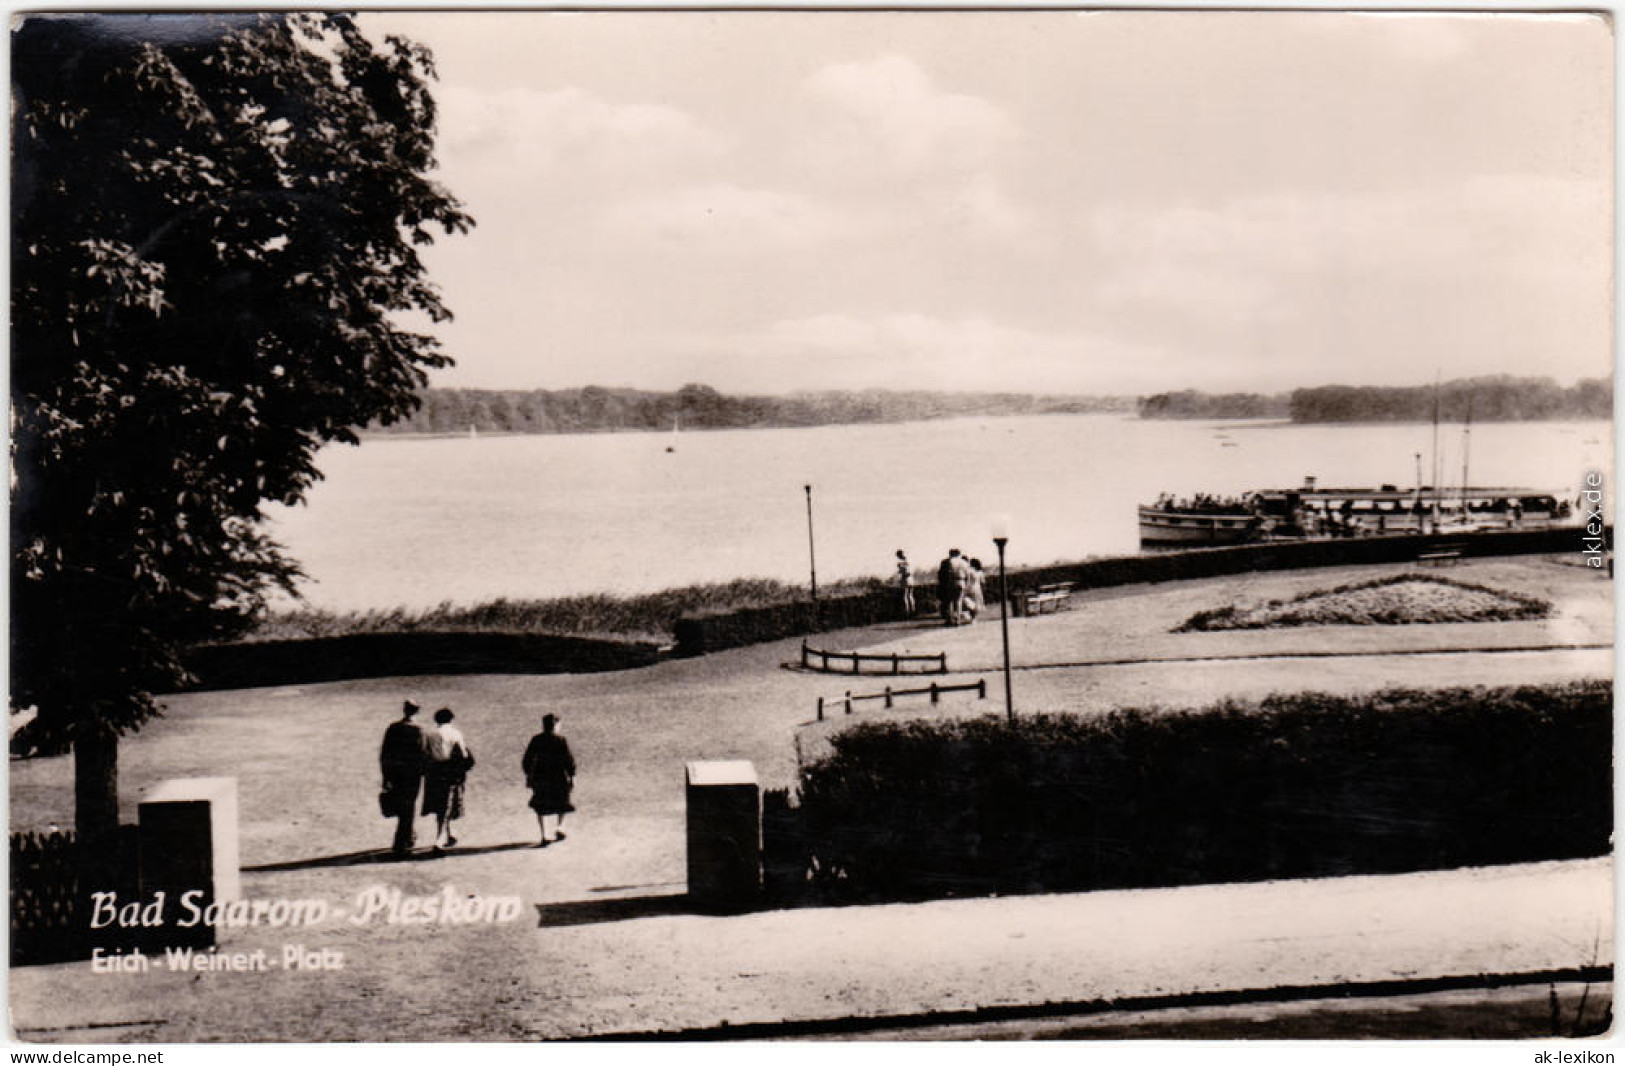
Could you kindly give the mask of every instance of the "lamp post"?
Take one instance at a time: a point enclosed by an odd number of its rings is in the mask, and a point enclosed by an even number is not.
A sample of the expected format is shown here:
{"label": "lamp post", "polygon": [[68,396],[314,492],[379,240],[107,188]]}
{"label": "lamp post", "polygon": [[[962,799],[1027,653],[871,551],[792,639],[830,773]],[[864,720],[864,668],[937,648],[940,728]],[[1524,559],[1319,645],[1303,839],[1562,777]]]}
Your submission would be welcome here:
{"label": "lamp post", "polygon": [[818,605],[813,529],[812,489],[810,484],[805,484],[807,509],[810,573],[811,582],[810,586],[815,628],[817,623]]}
{"label": "lamp post", "polygon": [[999,560],[1001,601],[1001,624],[1007,721],[1014,722],[1010,647],[1008,625],[1010,610],[1006,572],[1005,550],[1009,539],[1008,530],[1008,518],[1002,515],[994,516],[992,524],[992,538],[997,548]]}

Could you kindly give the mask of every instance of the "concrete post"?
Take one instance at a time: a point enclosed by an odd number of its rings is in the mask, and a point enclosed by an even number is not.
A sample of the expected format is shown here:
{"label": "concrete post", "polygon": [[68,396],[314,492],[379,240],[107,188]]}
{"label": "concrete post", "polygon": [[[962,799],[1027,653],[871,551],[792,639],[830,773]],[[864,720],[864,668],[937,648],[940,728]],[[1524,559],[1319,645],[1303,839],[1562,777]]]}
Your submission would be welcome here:
{"label": "concrete post", "polygon": [[166,945],[206,947],[215,944],[215,929],[204,921],[183,929],[174,923],[183,915],[179,902],[185,893],[200,892],[192,898],[198,908],[240,898],[237,780],[232,777],[172,779],[156,785],[139,805],[139,881],[142,898],[150,901],[160,891],[165,894],[165,925],[153,930]]}
{"label": "concrete post", "polygon": [[748,909],[758,903],[762,884],[761,851],[761,806],[760,789],[753,764],[747,761],[689,762],[686,767],[688,896],[693,904],[702,910],[733,911]]}

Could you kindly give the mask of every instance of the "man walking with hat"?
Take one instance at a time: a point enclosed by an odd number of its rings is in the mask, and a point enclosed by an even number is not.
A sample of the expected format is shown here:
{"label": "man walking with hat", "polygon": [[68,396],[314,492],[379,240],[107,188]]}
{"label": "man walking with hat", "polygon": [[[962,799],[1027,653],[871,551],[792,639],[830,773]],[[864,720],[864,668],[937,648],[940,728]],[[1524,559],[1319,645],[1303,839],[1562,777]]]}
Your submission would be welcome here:
{"label": "man walking with hat", "polygon": [[427,738],[422,728],[414,719],[420,707],[410,701],[404,701],[401,718],[386,728],[380,752],[382,779],[380,806],[382,816],[397,818],[397,826],[392,847],[394,856],[404,857],[410,854],[415,842],[415,821],[418,796],[427,761]]}

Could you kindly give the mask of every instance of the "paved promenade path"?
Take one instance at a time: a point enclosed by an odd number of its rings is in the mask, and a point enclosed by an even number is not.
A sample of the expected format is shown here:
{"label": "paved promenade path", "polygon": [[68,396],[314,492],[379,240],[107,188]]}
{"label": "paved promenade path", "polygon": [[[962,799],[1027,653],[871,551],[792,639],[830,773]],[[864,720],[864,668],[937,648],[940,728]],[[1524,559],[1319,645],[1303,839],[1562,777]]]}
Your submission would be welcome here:
{"label": "paved promenade path", "polygon": [[[11,1023],[26,1040],[505,1040],[886,1015],[1315,984],[1572,969],[1612,961],[1610,870],[1605,861],[1322,881],[777,912],[722,918],[684,913],[684,762],[694,759],[751,759],[768,786],[792,782],[797,752],[842,723],[813,724],[815,700],[875,680],[820,676],[781,668],[798,657],[799,641],[786,641],[613,675],[408,678],[169,697],[167,714],[120,748],[126,821],[145,791],[169,777],[231,775],[239,780],[245,894],[254,899],[321,899],[346,915],[306,929],[256,927],[225,932],[221,950],[282,956],[290,945],[343,954],[344,969],[231,973],[95,974],[81,962],[11,972]],[[1277,598],[1396,571],[1387,566],[1255,575],[1086,593],[1068,613],[1012,621],[1017,710],[1090,713],[1124,705],[1192,706],[1231,695],[1611,677],[1612,607],[1607,583],[1561,559],[1469,560],[1450,576],[1550,597],[1561,609],[1547,622],[1197,634],[1167,632],[1191,612],[1235,599]],[[477,756],[459,848],[445,858],[377,862],[390,828],[376,813],[377,740],[405,697],[431,710],[451,705]],[[990,698],[946,700],[933,714],[1003,713],[997,619],[950,631],[918,622],[819,636],[830,648],[947,651],[955,680],[987,676]],[[558,713],[582,767],[568,841],[539,851],[517,762],[546,711]],[[363,892],[516,898],[523,914],[511,922],[433,926],[354,918]],[[71,765],[61,758],[13,763],[10,786],[14,829],[71,823]],[[1107,666],[1054,666],[1103,659],[1183,659]]]}

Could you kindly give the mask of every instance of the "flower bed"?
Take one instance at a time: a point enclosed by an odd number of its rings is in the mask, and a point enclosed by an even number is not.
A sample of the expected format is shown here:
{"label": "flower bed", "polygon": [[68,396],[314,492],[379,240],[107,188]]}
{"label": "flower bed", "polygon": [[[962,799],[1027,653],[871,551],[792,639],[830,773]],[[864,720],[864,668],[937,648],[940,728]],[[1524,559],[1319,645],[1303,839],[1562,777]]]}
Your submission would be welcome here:
{"label": "flower bed", "polygon": [[1269,628],[1323,625],[1401,625],[1520,620],[1548,617],[1552,608],[1549,602],[1533,597],[1431,575],[1405,574],[1308,593],[1286,600],[1274,600],[1255,606],[1230,606],[1196,613],[1174,630],[1179,632]]}

